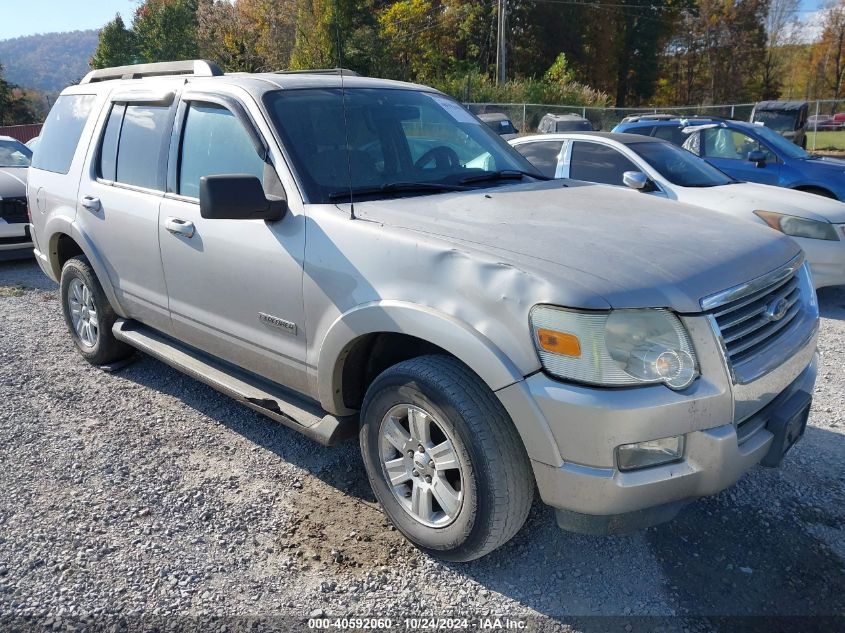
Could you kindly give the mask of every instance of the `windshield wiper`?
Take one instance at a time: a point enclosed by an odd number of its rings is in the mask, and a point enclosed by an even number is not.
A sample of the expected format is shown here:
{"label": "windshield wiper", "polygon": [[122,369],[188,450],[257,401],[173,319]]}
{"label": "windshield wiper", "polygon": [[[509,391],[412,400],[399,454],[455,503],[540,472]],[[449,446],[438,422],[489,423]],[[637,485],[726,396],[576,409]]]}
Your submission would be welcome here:
{"label": "windshield wiper", "polygon": [[418,182],[393,182],[374,187],[365,187],[349,190],[341,190],[330,193],[327,197],[331,200],[335,200],[357,196],[367,196],[390,193],[440,192],[453,191],[467,191],[467,187],[442,183]]}
{"label": "windshield wiper", "polygon": [[536,174],[519,170],[501,170],[499,171],[491,171],[465,177],[458,181],[461,185],[479,182],[502,180],[521,179],[526,176],[540,180],[551,180],[553,179],[538,173]]}

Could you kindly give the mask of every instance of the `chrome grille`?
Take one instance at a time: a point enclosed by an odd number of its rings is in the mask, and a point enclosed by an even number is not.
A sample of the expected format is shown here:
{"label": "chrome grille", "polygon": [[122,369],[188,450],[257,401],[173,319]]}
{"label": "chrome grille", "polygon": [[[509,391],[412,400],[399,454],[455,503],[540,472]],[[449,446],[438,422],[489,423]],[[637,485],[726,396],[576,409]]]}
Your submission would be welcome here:
{"label": "chrome grille", "polygon": [[[800,311],[800,289],[794,273],[791,277],[721,307],[713,312],[725,345],[727,355],[734,364],[754,355],[794,319]],[[771,316],[776,309],[778,314]]]}
{"label": "chrome grille", "polygon": [[742,384],[755,380],[781,363],[812,334],[817,322],[817,310],[809,309],[816,305],[811,281],[803,263],[803,257],[799,256],[787,265],[762,277],[704,299],[702,305],[708,315],[722,344],[727,363],[735,382]]}

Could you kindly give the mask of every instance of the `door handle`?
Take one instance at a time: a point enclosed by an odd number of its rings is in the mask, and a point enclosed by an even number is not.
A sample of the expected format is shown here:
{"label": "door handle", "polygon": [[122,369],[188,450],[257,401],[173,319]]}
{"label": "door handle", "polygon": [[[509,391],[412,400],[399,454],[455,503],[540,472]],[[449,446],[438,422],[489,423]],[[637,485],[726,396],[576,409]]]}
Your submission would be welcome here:
{"label": "door handle", "polygon": [[173,234],[180,235],[190,238],[194,235],[195,229],[193,222],[188,221],[181,219],[172,217],[168,217],[165,221],[165,228]]}
{"label": "door handle", "polygon": [[82,198],[81,203],[82,206],[90,211],[94,212],[98,212],[101,208],[101,204],[100,199],[94,196],[87,195]]}

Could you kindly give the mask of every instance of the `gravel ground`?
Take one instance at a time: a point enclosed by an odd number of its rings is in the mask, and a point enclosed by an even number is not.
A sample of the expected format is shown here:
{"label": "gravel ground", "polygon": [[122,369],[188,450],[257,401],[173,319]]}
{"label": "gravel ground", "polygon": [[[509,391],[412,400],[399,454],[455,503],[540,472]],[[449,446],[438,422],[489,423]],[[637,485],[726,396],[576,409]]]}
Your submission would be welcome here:
{"label": "gravel ground", "polygon": [[133,622],[133,618],[199,617],[201,630],[251,621],[233,616],[276,617],[279,623],[314,616],[456,616],[495,614],[526,617],[531,628],[573,630],[715,630],[722,616],[845,616],[845,346],[845,288],[822,291],[821,367],[809,429],[780,470],[754,469],[729,491],[692,504],[674,522],[624,537],[595,538],[559,532],[549,509],[536,503],[525,528],[509,544],[480,561],[464,565],[444,564],[419,553],[388,525],[368,489],[356,443],[325,449],[146,356],[114,374],[89,366],[74,350],[60,313],[56,286],[30,261],[0,266],[0,615],[57,631],[87,618]]}

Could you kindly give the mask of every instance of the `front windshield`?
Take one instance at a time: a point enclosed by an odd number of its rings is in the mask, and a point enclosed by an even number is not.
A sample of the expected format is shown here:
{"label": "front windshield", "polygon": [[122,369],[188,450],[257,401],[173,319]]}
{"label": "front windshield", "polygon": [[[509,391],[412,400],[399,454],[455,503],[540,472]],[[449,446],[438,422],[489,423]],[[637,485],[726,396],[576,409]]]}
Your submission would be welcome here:
{"label": "front windshield", "polygon": [[776,149],[780,153],[786,155],[788,158],[797,159],[809,158],[809,154],[796,144],[774,131],[764,126],[755,126],[755,132],[765,141]]}
{"label": "front windshield", "polygon": [[0,140],[0,168],[19,167],[29,167],[32,153],[24,144],[14,140]]}
{"label": "front windshield", "polygon": [[708,187],[725,185],[734,182],[732,178],[690,152],[670,143],[656,142],[636,142],[628,145],[630,149],[639,155],[654,169],[672,184],[685,187]]}
{"label": "front windshield", "polygon": [[795,130],[795,126],[797,119],[798,111],[787,112],[775,111],[760,111],[755,113],[754,122],[761,122],[767,127],[778,132],[791,132]]}
{"label": "front windshield", "polygon": [[[438,191],[437,187],[458,189],[497,186],[514,180],[480,179],[483,175],[506,171],[523,172],[542,178],[534,167],[497,134],[453,100],[440,94],[400,89],[347,88],[345,92],[345,113],[341,89],[308,89],[271,91],[264,96],[264,102],[289,154],[310,203],[334,202],[351,188],[363,196],[396,195],[416,195]],[[471,183],[462,182],[474,176]]]}

